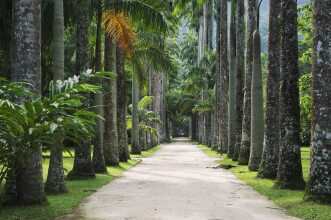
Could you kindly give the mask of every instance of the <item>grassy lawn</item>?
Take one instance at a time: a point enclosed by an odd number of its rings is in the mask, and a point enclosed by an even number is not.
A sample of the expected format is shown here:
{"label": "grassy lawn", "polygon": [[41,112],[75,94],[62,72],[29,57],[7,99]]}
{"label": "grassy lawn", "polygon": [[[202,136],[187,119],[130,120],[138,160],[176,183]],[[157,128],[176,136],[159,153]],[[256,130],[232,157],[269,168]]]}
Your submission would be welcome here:
{"label": "grassy lawn", "polygon": [[[229,165],[237,166],[229,170],[238,178],[243,181],[250,186],[255,190],[265,196],[271,200],[276,204],[285,210],[287,214],[298,217],[303,219],[330,220],[331,218],[331,205],[323,205],[318,203],[310,202],[303,200],[304,192],[303,190],[282,190],[274,188],[274,180],[263,179],[257,178],[257,172],[253,172],[249,171],[247,166],[238,166],[236,162],[234,162],[230,159],[226,158],[226,155],[221,156],[220,154],[203,145],[199,145],[200,149],[208,155],[208,156],[216,158],[220,158],[219,163],[226,165],[231,164]],[[301,151],[302,159],[303,172],[306,182],[308,177],[309,171],[309,147],[303,147]]]}
{"label": "grassy lawn", "polygon": [[[55,196],[49,195],[47,198],[48,203],[42,206],[16,207],[9,208],[5,207],[0,210],[0,220],[11,219],[9,220],[17,219],[27,219],[40,220],[49,219],[69,213],[71,209],[75,207],[80,203],[82,199],[88,196],[104,185],[109,183],[124,172],[139,162],[139,158],[146,157],[151,155],[161,147],[158,146],[144,152],[140,155],[132,155],[132,159],[125,163],[120,163],[120,166],[107,167],[108,173],[106,174],[96,174],[96,178],[87,180],[66,181],[68,189],[68,193]],[[74,160],[66,151],[64,154],[64,166],[67,171],[71,171]],[[44,180],[46,180],[49,161],[50,160],[45,158],[43,167],[44,173]],[[47,158],[48,152],[44,152],[44,156]]]}

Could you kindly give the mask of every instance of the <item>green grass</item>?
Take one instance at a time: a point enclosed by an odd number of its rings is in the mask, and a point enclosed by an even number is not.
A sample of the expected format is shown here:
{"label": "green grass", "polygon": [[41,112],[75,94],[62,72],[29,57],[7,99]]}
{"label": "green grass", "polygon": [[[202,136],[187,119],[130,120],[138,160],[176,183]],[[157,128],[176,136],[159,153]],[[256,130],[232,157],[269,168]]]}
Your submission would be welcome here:
{"label": "green grass", "polygon": [[[265,196],[279,206],[284,209],[287,214],[298,217],[304,219],[315,220],[331,220],[331,206],[303,200],[304,194],[304,190],[283,190],[274,188],[274,180],[265,179],[257,178],[257,172],[253,172],[249,171],[247,166],[243,166],[237,165],[237,163],[228,158],[227,158],[225,154],[221,157],[218,153],[203,145],[199,145],[200,149],[204,152],[211,157],[220,157],[219,163],[225,165],[230,165],[237,166],[229,170],[238,178],[243,181],[248,185],[261,194]],[[309,154],[310,150],[309,147],[304,147],[301,149],[303,173],[305,179],[307,182],[309,171]]]}
{"label": "green grass", "polygon": [[[125,163],[120,163],[120,166],[107,167],[108,173],[106,174],[96,174],[96,178],[87,180],[66,181],[68,189],[68,193],[54,196],[52,195],[47,196],[47,204],[40,206],[31,206],[25,207],[21,206],[17,207],[3,207],[0,214],[0,219],[4,220],[23,219],[29,219],[38,220],[51,219],[68,213],[82,201],[82,199],[90,195],[104,185],[109,183],[124,172],[139,162],[137,155],[132,155],[132,159]],[[64,153],[64,168],[69,171],[72,169],[74,159],[70,157],[70,153]],[[151,155],[161,147],[158,146],[144,152],[138,157],[146,157]],[[49,161],[49,159],[45,159],[43,167],[44,175],[44,180],[46,180]],[[42,153],[47,156],[48,152]]]}

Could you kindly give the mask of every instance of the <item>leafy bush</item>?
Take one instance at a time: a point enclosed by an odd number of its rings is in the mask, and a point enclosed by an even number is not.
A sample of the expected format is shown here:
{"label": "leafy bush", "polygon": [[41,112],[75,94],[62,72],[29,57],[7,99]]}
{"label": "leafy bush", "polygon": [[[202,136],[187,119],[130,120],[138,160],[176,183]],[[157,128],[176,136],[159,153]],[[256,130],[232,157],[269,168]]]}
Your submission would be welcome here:
{"label": "leafy bush", "polygon": [[94,77],[91,72],[87,72],[80,77],[75,76],[64,81],[51,82],[49,88],[49,96],[41,98],[36,96],[29,91],[30,84],[23,83],[10,83],[0,78],[0,169],[0,183],[4,181],[8,172],[10,161],[18,161],[20,166],[24,165],[24,155],[27,150],[33,150],[45,145],[51,144],[56,133],[60,133],[64,138],[69,139],[79,144],[82,141],[93,136],[93,132],[95,124],[94,119],[99,116],[85,108],[85,103],[88,99],[88,94],[100,92],[102,88],[87,83],[83,83]]}

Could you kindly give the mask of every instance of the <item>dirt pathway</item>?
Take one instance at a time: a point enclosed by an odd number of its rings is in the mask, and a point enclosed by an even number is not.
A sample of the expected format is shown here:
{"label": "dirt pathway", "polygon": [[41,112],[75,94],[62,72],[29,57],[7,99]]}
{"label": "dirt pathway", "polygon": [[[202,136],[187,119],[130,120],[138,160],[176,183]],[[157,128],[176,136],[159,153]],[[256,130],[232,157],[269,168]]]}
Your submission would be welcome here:
{"label": "dirt pathway", "polygon": [[287,216],[274,205],[235,177],[228,171],[221,169],[214,169],[208,168],[216,165],[215,159],[209,157],[199,150],[197,146],[179,139],[174,143],[163,145],[161,149],[150,158],[143,158],[142,163],[124,173],[124,175],[105,186],[83,201],[79,207],[70,215],[62,217],[57,219],[97,219],[126,220],[189,220],[242,220],[265,220],[296,219]]}

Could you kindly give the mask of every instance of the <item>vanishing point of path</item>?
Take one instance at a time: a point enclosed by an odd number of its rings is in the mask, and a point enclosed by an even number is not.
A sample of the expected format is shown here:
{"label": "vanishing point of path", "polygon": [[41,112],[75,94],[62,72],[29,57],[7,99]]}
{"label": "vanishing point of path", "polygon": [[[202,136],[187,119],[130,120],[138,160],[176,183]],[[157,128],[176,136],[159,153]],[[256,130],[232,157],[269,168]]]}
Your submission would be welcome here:
{"label": "vanishing point of path", "polygon": [[216,165],[215,158],[209,158],[196,146],[184,140],[177,140],[173,143],[162,145],[161,149],[149,158],[143,158],[140,164],[132,168],[114,181],[100,189],[82,202],[80,206],[76,208],[72,214],[58,219],[99,219],[122,220],[216,220],[254,220],[258,219],[267,220],[296,219],[286,215],[269,201],[246,185],[227,170],[209,168]]}

